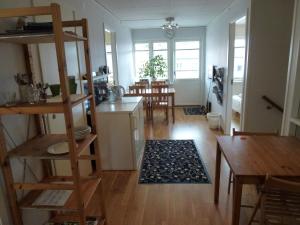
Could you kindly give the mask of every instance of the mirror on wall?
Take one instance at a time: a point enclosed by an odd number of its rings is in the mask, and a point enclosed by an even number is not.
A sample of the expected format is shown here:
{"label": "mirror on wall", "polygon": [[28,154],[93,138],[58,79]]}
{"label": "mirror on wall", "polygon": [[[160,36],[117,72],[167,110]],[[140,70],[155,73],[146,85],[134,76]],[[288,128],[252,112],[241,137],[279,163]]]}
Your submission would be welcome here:
{"label": "mirror on wall", "polygon": [[118,80],[117,61],[116,42],[116,32],[113,31],[109,28],[104,25],[104,31],[105,47],[106,65],[107,65],[109,69],[108,78],[108,82],[111,84],[118,84]]}

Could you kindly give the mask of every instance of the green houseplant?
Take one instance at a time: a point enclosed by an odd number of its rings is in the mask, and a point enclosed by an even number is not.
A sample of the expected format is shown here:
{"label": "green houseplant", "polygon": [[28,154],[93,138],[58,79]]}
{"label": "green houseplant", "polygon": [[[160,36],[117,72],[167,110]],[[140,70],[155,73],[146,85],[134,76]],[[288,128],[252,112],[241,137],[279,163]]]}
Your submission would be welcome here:
{"label": "green houseplant", "polygon": [[158,77],[166,77],[166,75],[165,73],[167,68],[167,64],[165,62],[162,55],[157,55],[146,62],[140,70],[139,72],[140,78],[150,78],[153,80],[154,80]]}

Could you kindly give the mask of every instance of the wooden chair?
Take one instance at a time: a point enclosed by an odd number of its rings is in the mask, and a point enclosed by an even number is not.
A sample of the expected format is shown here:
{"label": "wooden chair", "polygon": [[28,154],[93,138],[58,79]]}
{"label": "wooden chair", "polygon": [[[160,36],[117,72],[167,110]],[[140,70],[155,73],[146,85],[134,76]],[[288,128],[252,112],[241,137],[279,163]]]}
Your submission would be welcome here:
{"label": "wooden chair", "polygon": [[144,80],[142,81],[135,82],[135,85],[138,86],[146,86],[147,89],[149,86],[149,81],[148,80]]}
{"label": "wooden chair", "polygon": [[[129,93],[138,95],[143,96],[146,92],[147,86],[145,85],[133,85],[129,86]],[[148,97],[145,97],[144,95],[143,102],[143,107],[146,112],[146,118],[149,119],[150,117],[150,100],[152,100]]]}
{"label": "wooden chair", "polygon": [[152,81],[151,84],[151,86],[166,85],[167,85],[166,81]]}
{"label": "wooden chair", "polygon": [[[233,129],[233,136],[278,136],[278,133],[276,132],[272,133],[256,132],[250,132],[236,131],[234,127]],[[233,183],[233,177],[232,179],[233,175],[231,168],[230,170],[228,186],[228,194],[230,194],[231,187],[231,183]]]}
{"label": "wooden chair", "polygon": [[265,183],[263,186],[259,196],[259,198],[249,222],[248,225],[250,225],[255,222],[254,218],[259,208],[260,208],[260,217],[259,224],[264,225],[300,225],[300,182],[294,182],[272,177],[267,176]]}
{"label": "wooden chair", "polygon": [[168,89],[168,85],[155,85],[151,87],[152,94],[151,95],[151,117],[153,123],[153,111],[156,109],[164,109],[165,111],[167,123],[168,123],[169,119],[168,114],[168,93],[167,95]]}

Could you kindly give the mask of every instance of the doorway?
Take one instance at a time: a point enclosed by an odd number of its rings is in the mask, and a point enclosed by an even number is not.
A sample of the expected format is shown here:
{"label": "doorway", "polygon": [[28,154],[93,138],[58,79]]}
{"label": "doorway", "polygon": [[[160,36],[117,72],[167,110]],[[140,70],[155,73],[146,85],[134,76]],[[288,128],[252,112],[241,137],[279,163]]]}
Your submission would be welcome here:
{"label": "doorway", "polygon": [[230,24],[229,29],[229,42],[228,65],[228,94],[227,107],[226,114],[227,112],[226,121],[226,133],[229,134],[231,133],[233,128],[237,130],[242,130],[243,103],[244,99],[245,70],[246,60],[246,42],[247,37],[246,32],[247,28],[246,23],[246,16],[244,16]]}
{"label": "doorway", "polygon": [[174,87],[176,91],[175,105],[200,105],[202,100],[201,83],[200,75],[201,63],[201,48],[199,40],[179,41],[176,40],[174,44]]}

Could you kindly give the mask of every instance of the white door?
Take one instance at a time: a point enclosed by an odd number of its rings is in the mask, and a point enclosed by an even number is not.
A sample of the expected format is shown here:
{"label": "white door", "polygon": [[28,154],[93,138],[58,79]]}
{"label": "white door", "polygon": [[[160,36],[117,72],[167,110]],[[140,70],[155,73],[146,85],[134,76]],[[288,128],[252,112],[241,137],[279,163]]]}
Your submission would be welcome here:
{"label": "white door", "polygon": [[199,39],[194,41],[175,41],[174,46],[174,86],[176,93],[175,101],[175,105],[198,105],[202,104],[201,82],[200,75],[200,43]]}

